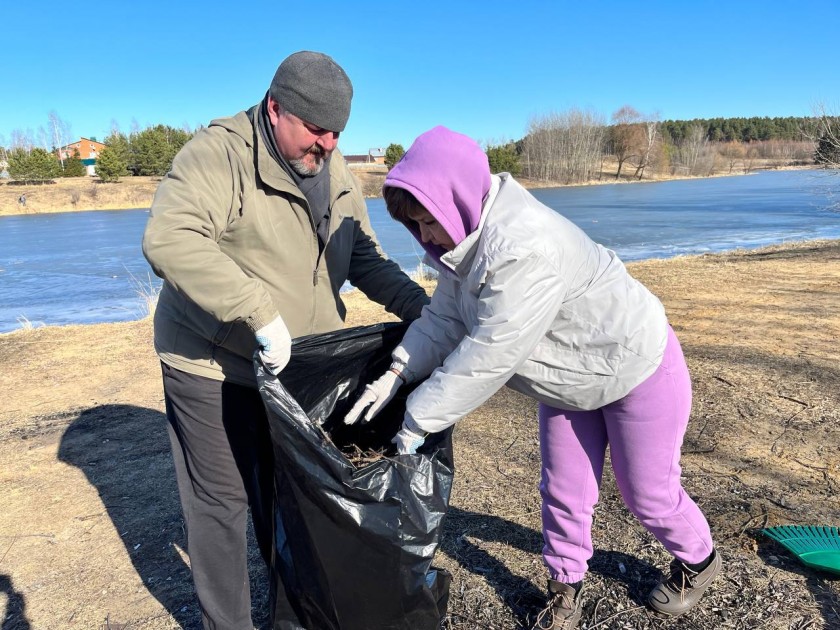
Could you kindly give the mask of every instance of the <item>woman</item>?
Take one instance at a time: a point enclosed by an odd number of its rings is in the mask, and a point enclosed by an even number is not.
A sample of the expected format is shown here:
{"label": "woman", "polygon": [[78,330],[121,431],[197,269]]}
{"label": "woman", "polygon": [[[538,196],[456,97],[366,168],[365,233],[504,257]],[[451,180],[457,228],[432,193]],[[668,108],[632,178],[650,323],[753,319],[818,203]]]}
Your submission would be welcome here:
{"label": "woman", "polygon": [[614,253],[590,240],[577,226],[541,204],[508,174],[491,175],[485,154],[473,140],[439,126],[421,135],[385,179],[383,194],[390,214],[406,226],[429,254],[425,260],[439,271],[438,284],[431,301],[394,351],[392,368],[367,388],[345,420],[369,419],[392,398],[402,383],[427,379],[409,396],[403,426],[395,438],[400,453],[415,453],[427,434],[450,427],[505,385],[539,400],[542,513],[545,563],[550,572],[547,606],[538,619],[538,628],[575,629],[581,616],[581,590],[592,552],[591,525],[608,444],[619,489],[629,509],[674,557],[669,575],[649,594],[650,607],[667,615],[682,615],[694,606],[722,568],[704,515],[681,486],[679,458],[691,406],[691,385],[685,360],[659,300],[629,274]]}

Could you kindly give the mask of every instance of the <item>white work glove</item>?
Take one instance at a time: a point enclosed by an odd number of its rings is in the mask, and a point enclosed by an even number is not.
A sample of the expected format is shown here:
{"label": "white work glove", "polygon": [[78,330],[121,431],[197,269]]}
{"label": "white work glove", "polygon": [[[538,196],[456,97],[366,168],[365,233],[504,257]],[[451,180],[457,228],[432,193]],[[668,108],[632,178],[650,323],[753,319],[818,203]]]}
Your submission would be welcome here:
{"label": "white work glove", "polygon": [[401,428],[391,441],[397,446],[398,453],[402,455],[408,454],[411,455],[416,454],[417,450],[422,446],[428,433],[418,427],[410,416],[406,415]]}
{"label": "white work glove", "polygon": [[268,324],[254,332],[260,349],[258,354],[267,369],[277,377],[289,362],[291,350],[291,340],[289,332],[282,318],[278,316]]}
{"label": "white work glove", "polygon": [[344,423],[348,425],[355,424],[359,419],[363,411],[368,408],[363,419],[363,423],[369,422],[396,394],[400,386],[406,381],[399,371],[399,366],[392,365],[381,377],[366,386],[364,392],[344,418]]}

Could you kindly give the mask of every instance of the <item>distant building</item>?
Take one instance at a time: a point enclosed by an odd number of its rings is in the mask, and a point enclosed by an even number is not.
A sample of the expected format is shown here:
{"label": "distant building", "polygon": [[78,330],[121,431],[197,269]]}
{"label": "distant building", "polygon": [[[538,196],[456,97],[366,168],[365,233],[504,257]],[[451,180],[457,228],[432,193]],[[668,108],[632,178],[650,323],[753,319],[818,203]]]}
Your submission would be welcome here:
{"label": "distant building", "polygon": [[79,138],[81,140],[59,148],[58,151],[60,159],[67,159],[73,157],[75,151],[78,151],[80,159],[84,160],[93,158],[95,159],[106,145],[97,141],[84,138]]}
{"label": "distant building", "polygon": [[86,168],[87,174],[91,176],[95,175],[95,167],[96,159],[106,145],[102,143],[84,137],[73,143],[61,147],[56,151],[60,159],[70,159],[78,150],[78,156],[82,161]]}
{"label": "distant building", "polygon": [[363,164],[367,164],[369,160],[369,156],[364,154],[344,154],[343,156],[348,165]]}
{"label": "distant building", "polygon": [[368,152],[369,157],[371,163],[380,164],[385,164],[385,148],[371,148]]}
{"label": "distant building", "polygon": [[345,160],[349,166],[361,166],[365,165],[369,166],[374,165],[385,165],[385,148],[370,148],[367,154],[345,154],[344,156]]}

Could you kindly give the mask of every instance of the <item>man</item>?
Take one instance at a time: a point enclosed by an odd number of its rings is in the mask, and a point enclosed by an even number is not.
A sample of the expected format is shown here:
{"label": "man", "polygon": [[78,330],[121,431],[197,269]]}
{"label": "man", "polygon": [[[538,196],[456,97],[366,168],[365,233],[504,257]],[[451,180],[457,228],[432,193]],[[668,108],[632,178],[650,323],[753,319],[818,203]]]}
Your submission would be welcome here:
{"label": "man", "polygon": [[232,117],[214,120],[182,149],[155,194],[142,248],[155,273],[164,279],[154,319],[155,348],[161,360],[167,417],[186,529],[191,567],[205,629],[252,629],[246,553],[246,518],[249,505],[261,553],[268,563],[272,541],[273,462],[265,411],[257,387],[251,358],[256,350],[271,373],[279,374],[289,359],[291,338],[342,328],[345,310],[338,291],[347,280],[402,319],[416,319],[429,298],[381,251],[371,228],[360,188],[335,147],[349,116],[353,88],[344,70],[325,54],[305,51],[291,55],[280,64],[263,102]]}

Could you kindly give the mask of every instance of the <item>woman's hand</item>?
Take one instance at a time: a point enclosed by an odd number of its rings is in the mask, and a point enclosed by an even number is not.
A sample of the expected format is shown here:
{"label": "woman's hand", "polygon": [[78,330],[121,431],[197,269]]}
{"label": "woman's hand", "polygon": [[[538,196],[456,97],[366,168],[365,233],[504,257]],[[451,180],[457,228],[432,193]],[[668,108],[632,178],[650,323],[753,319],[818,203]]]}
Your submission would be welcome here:
{"label": "woman's hand", "polygon": [[392,440],[392,443],[396,444],[399,454],[416,454],[417,450],[422,446],[428,433],[419,428],[410,416],[406,414],[401,428]]}
{"label": "woman's hand", "polygon": [[367,385],[364,392],[344,418],[344,423],[348,425],[355,424],[359,419],[363,411],[367,408],[362,422],[367,423],[395,396],[400,386],[404,384],[406,378],[393,366],[376,381]]}

